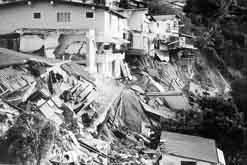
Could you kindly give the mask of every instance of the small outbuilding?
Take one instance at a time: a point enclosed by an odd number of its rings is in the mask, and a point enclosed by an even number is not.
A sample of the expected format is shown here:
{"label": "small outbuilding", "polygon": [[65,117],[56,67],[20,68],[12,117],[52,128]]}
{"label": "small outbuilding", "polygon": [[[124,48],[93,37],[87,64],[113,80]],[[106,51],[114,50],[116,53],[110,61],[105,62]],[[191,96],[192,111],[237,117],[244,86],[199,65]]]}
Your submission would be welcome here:
{"label": "small outbuilding", "polygon": [[163,153],[161,163],[159,164],[174,165],[225,165],[225,161],[223,152],[219,149],[216,146],[215,140],[211,139],[194,136],[187,135],[183,134],[164,131],[161,135],[161,149]]}

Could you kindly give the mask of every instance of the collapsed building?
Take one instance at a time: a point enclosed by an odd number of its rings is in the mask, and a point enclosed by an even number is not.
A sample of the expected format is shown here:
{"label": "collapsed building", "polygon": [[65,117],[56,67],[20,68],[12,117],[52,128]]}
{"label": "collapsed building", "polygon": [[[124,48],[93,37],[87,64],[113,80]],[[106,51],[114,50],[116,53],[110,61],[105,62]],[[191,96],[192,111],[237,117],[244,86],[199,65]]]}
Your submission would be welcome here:
{"label": "collapsed building", "polygon": [[[94,163],[105,164],[112,162],[135,162],[139,163],[152,160],[138,155],[138,145],[142,151],[145,147],[138,139],[145,139],[145,142],[150,142],[144,137],[137,134],[141,132],[142,119],[146,118],[138,100],[132,100],[133,104],[129,103],[129,96],[135,97],[132,92],[123,92],[123,87],[119,84],[110,80],[102,80],[99,75],[96,79],[92,77],[83,68],[77,64],[69,62],[63,62],[52,65],[49,63],[35,59],[34,61],[28,57],[24,59],[21,53],[18,56],[23,62],[12,61],[0,71],[6,75],[1,77],[1,86],[4,90],[1,94],[2,116],[4,119],[2,123],[1,132],[2,141],[7,147],[11,151],[7,157],[11,158],[11,161],[24,161],[24,164],[31,163],[35,161],[46,161],[62,163],[82,162],[86,164]],[[136,148],[126,148],[124,152],[120,149],[126,145],[120,143],[118,138],[125,139],[125,133],[121,133],[118,129],[128,126],[128,124],[137,125],[131,129],[137,133],[133,135],[131,131],[126,137],[131,145],[135,144]],[[44,152],[46,157],[33,158],[31,153],[37,154],[34,147],[49,147]],[[136,124],[131,122],[137,120],[136,116],[142,113],[143,115]],[[136,106],[136,112],[130,112],[130,106]],[[42,130],[47,128],[48,130],[42,134]],[[38,139],[43,136],[48,137],[44,139]],[[42,144],[38,145],[42,140],[46,140]],[[19,149],[23,154],[17,153]],[[38,142],[32,139],[36,137]],[[133,157],[132,152],[137,154]],[[5,55],[2,50],[1,55]],[[118,111],[114,112],[118,106]],[[111,149],[116,150],[113,153]],[[28,138],[31,141],[27,142]],[[17,132],[22,130],[24,132]],[[13,141],[10,139],[17,139]],[[120,161],[118,157],[122,158]]]}
{"label": "collapsed building", "polygon": [[[171,140],[166,136],[162,136],[162,122],[183,120],[188,112],[201,112],[200,108],[192,100],[201,96],[213,97],[219,94],[226,94],[229,90],[229,86],[220,73],[204,64],[193,46],[185,42],[185,38],[179,35],[179,18],[174,15],[150,17],[147,8],[135,8],[134,6],[144,6],[142,1],[124,1],[120,3],[127,3],[126,9],[112,8],[113,2],[109,1],[98,1],[107,4],[99,5],[90,2],[68,1],[22,1],[0,4],[0,18],[8,19],[9,23],[0,30],[0,45],[14,50],[0,49],[0,93],[1,101],[0,105],[1,128],[0,149],[4,154],[0,156],[0,163],[27,164],[140,164],[177,163],[181,163],[180,158],[184,156],[182,152],[174,157],[173,152],[162,151],[162,143]],[[197,160],[207,156],[208,151],[197,157],[198,148],[188,155],[190,160],[182,160],[184,164],[195,164]],[[214,159],[208,163],[216,164],[224,162],[216,153],[210,155]],[[59,11],[54,13],[54,7]],[[216,145],[210,145],[214,150]],[[19,13],[13,12],[18,8]],[[182,147],[188,144],[181,143]],[[14,13],[11,17],[8,13]],[[74,8],[72,13],[70,7]],[[164,146],[169,150],[169,146]]]}
{"label": "collapsed building", "polygon": [[[133,58],[134,63],[129,62],[130,70],[130,75],[127,74],[127,79],[114,80],[103,76],[99,74],[91,74],[86,71],[84,67],[73,62],[69,61],[58,61],[16,52],[1,48],[0,58],[6,62],[1,64],[1,118],[3,119],[1,123],[1,148],[5,153],[1,159],[2,163],[33,164],[79,163],[84,164],[154,164],[159,162],[163,158],[168,156],[159,149],[160,144],[161,130],[160,122],[167,119],[172,120],[179,120],[178,112],[193,110],[187,97],[183,92],[186,82],[176,69],[170,64],[160,62],[153,57],[146,56]],[[132,82],[129,80],[131,75]]]}
{"label": "collapsed building", "polygon": [[[126,18],[118,12],[109,6],[110,2],[106,1],[106,6],[100,3],[98,4],[86,2],[61,0],[57,1],[35,1],[23,0],[21,1],[10,1],[0,4],[1,12],[0,16],[1,20],[9,20],[6,24],[1,26],[0,33],[0,45],[5,48],[12,49],[25,53],[34,54],[48,58],[55,59],[60,59],[78,61],[87,67],[87,69],[90,73],[97,72],[109,77],[120,78],[120,68],[124,58],[124,46],[129,43],[125,37],[128,30]],[[18,9],[19,13],[14,12]],[[12,12],[12,16],[8,14]]]}

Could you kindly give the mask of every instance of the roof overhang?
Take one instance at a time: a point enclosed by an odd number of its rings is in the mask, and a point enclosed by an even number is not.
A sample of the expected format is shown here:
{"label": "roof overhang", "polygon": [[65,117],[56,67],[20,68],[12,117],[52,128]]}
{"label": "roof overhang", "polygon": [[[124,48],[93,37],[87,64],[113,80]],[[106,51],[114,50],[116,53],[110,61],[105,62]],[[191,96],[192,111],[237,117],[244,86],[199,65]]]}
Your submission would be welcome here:
{"label": "roof overhang", "polygon": [[122,38],[117,37],[113,37],[113,41],[114,40],[117,42],[115,43],[122,44],[127,44],[131,42]]}
{"label": "roof overhang", "polygon": [[71,33],[78,34],[83,34],[90,31],[90,29],[68,29],[70,28],[66,29],[51,29],[35,28],[20,28],[22,29],[17,29],[16,28],[15,33],[20,34],[45,34],[52,33],[57,32],[55,33],[71,34]]}
{"label": "roof overhang", "polygon": [[126,56],[143,56],[147,55],[148,51],[143,49],[130,49],[126,51]]}
{"label": "roof overhang", "polygon": [[90,7],[96,9],[102,9],[113,14],[118,16],[124,19],[127,18],[120,13],[108,7],[103,5],[99,5],[94,3],[85,3],[81,1],[71,0],[17,0],[15,1],[14,1],[3,3],[0,4],[0,8],[3,7],[9,7],[19,5],[28,5],[28,4],[32,5],[32,3],[43,2],[54,2],[50,4],[53,5],[57,3],[70,5],[86,7]]}
{"label": "roof overhang", "polygon": [[24,64],[28,62],[29,61],[33,61],[37,62],[46,63],[46,64],[51,66],[53,65],[62,62],[59,60],[53,59],[49,59],[42,57],[34,55],[28,54],[23,53],[19,52],[4,48],[0,48],[0,68],[1,68],[13,65]]}

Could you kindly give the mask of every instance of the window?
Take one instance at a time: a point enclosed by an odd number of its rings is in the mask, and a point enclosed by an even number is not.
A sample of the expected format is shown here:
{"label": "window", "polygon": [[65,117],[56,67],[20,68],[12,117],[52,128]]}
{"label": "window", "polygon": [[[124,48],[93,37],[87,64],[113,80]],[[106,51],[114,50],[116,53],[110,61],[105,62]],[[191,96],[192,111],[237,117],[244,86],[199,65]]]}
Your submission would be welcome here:
{"label": "window", "polygon": [[148,49],[149,41],[147,37],[143,37],[143,49]]}
{"label": "window", "polygon": [[104,45],[104,50],[110,50],[111,49],[111,45],[110,44],[108,45]]}
{"label": "window", "polygon": [[71,13],[69,12],[58,12],[57,15],[57,22],[71,22]]}
{"label": "window", "polygon": [[127,37],[126,33],[123,33],[123,39],[127,39]]}
{"label": "window", "polygon": [[86,12],[86,18],[94,18],[94,12]]}
{"label": "window", "polygon": [[120,25],[121,27],[120,22],[120,18],[117,18],[118,22],[117,24],[118,28],[118,32],[120,32],[120,28],[121,30]]}
{"label": "window", "polygon": [[196,165],[196,162],[188,161],[181,161],[181,165]]}
{"label": "window", "polygon": [[171,26],[168,22],[167,25],[167,32],[171,32]]}
{"label": "window", "polygon": [[41,17],[41,13],[40,12],[37,12],[33,13],[33,18],[36,19],[40,19]]}
{"label": "window", "polygon": [[172,28],[176,29],[178,26],[178,22],[175,21],[173,26],[175,26]]}

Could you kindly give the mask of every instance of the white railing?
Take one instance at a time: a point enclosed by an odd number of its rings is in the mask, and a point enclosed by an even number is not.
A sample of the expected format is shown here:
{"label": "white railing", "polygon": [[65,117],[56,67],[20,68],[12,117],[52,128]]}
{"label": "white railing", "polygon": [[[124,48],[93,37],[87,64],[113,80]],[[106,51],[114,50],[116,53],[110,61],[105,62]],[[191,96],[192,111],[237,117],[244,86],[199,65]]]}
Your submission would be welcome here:
{"label": "white railing", "polygon": [[117,60],[123,60],[125,56],[123,53],[106,53],[102,54],[97,54],[96,57],[96,63],[102,63],[111,62]]}

